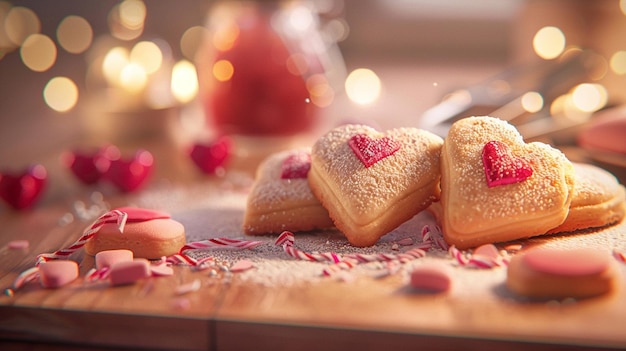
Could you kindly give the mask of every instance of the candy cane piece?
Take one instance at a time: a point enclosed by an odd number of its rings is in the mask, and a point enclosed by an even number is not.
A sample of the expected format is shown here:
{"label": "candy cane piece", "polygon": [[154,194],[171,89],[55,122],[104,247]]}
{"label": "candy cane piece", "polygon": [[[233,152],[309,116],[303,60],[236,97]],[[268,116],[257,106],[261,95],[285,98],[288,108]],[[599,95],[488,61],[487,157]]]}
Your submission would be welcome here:
{"label": "candy cane piece", "polygon": [[259,246],[264,243],[261,241],[254,241],[242,240],[227,238],[213,238],[211,239],[188,243],[180,249],[179,253],[189,250],[196,249],[210,249],[214,248],[231,249],[239,250],[248,249],[252,249]]}
{"label": "candy cane piece", "polygon": [[90,240],[101,228],[103,226],[108,223],[116,223],[120,232],[123,232],[128,216],[127,214],[118,210],[112,210],[102,215],[88,228],[84,232],[78,240],[68,247],[63,249],[58,250],[52,253],[45,253],[38,255],[36,264],[37,266],[45,262],[56,259],[65,259],[72,254],[84,246],[86,242]]}

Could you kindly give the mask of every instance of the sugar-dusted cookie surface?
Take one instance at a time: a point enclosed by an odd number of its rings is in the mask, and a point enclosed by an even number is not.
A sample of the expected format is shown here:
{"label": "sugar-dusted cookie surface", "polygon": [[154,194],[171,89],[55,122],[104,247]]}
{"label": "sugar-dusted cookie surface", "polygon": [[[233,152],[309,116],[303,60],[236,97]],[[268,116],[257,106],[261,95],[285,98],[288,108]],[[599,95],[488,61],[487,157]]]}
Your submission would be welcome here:
{"label": "sugar-dusted cookie surface", "polygon": [[395,129],[382,133],[368,126],[348,124],[335,128],[317,140],[312,149],[312,161],[308,179],[313,192],[328,211],[336,226],[347,238],[352,245],[362,247],[373,245],[382,236],[406,221],[425,208],[439,196],[439,181],[440,153],[443,140],[430,132],[413,128]]}
{"label": "sugar-dusted cookie surface", "polygon": [[328,228],[334,226],[326,210],[317,199],[310,190],[307,178],[311,163],[310,149],[302,148],[276,153],[270,156],[258,167],[255,181],[248,195],[244,216],[243,227],[245,233],[251,235],[277,233],[287,230],[294,232]]}
{"label": "sugar-dusted cookie surface", "polygon": [[568,216],[564,223],[555,228],[551,229],[548,233],[553,233],[568,232],[582,229],[602,227],[620,222],[624,217],[626,213],[626,192],[624,186],[619,183],[614,175],[605,170],[593,165],[578,163],[573,163],[575,174],[575,182],[573,195]]}
{"label": "sugar-dusted cookie surface", "polygon": [[573,196],[574,172],[571,162],[558,150],[544,143],[525,143],[518,131],[509,123],[493,117],[468,117],[454,123],[445,139],[441,156],[442,167],[441,184],[441,221],[444,237],[448,243],[463,249],[487,243],[501,242],[540,235],[562,224],[566,219]]}

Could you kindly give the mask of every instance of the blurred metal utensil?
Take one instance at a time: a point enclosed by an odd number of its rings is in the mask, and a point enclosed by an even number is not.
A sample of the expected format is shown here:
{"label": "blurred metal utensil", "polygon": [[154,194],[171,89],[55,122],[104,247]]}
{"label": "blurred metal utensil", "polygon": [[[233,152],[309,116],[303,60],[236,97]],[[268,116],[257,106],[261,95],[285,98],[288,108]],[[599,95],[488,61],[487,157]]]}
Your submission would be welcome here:
{"label": "blurred metal utensil", "polygon": [[[565,55],[558,60],[552,61],[540,61],[507,70],[477,85],[455,91],[447,95],[442,102],[426,111],[419,120],[419,126],[424,129],[429,130],[441,136],[445,136],[451,125],[458,119],[471,116],[489,115],[506,120],[524,130],[526,134],[522,133],[525,137],[536,138],[548,131],[561,130],[582,122],[578,120],[570,121],[566,119],[551,120],[549,108],[551,102],[578,84],[588,80],[594,68],[596,54],[587,50],[576,50]],[[543,99],[543,108],[535,113],[530,113],[522,108],[520,101],[523,95],[531,91],[537,92]]]}

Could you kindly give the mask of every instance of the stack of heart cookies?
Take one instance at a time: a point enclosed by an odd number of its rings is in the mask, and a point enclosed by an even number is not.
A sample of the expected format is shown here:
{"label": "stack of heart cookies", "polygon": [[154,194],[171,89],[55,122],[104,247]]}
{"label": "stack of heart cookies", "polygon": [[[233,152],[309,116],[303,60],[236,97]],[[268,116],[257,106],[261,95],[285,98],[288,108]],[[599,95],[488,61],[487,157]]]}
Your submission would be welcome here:
{"label": "stack of heart cookies", "polygon": [[[332,130],[317,140],[310,151],[310,165],[306,173],[307,185],[332,222],[346,237],[352,245],[362,247],[373,245],[384,235],[425,209],[433,213],[441,225],[446,242],[461,249],[541,235],[609,225],[620,221],[626,213],[625,189],[611,174],[594,166],[574,164],[560,151],[544,143],[526,143],[515,127],[495,117],[469,117],[457,121],[451,128],[445,140],[429,132],[414,128],[394,129],[383,133],[364,125],[343,125]],[[251,204],[258,204],[258,189],[269,181],[260,173],[249,198],[246,218],[250,218]],[[294,229],[275,223],[274,230],[263,228],[265,233]],[[285,185],[292,181],[283,179]]]}

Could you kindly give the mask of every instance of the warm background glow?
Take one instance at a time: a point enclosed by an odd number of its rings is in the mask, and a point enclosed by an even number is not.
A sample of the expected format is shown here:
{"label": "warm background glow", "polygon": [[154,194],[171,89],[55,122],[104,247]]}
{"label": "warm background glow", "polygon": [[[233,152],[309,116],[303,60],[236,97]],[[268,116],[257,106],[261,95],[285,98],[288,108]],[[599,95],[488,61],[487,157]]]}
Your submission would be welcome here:
{"label": "warm background glow", "polygon": [[72,15],[64,18],[60,23],[57,29],[56,35],[60,46],[69,53],[78,54],[82,53],[90,47],[93,39],[93,31],[91,26],[88,21],[81,17]]}
{"label": "warm background glow", "polygon": [[26,39],[22,44],[20,51],[20,55],[24,64],[33,71],[40,72],[48,71],[54,64],[57,57],[57,49],[55,43],[48,36],[41,34],[32,34],[26,38]]}

